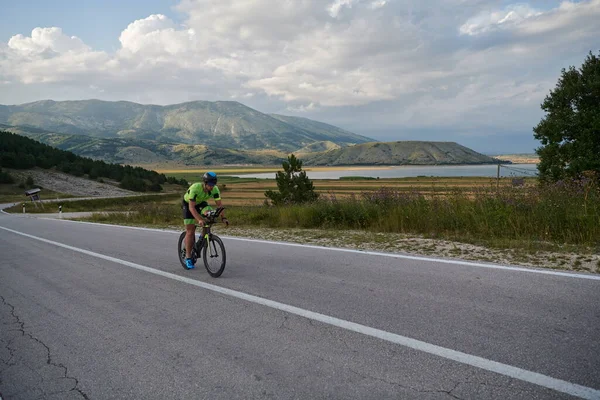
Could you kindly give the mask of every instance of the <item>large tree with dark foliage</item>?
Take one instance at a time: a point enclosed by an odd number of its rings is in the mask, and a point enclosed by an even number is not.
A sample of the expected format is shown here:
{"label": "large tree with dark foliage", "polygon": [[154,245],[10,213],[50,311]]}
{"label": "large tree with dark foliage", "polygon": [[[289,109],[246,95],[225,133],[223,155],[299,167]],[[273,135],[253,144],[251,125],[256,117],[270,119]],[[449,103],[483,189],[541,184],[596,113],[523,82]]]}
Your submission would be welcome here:
{"label": "large tree with dark foliage", "polygon": [[284,171],[277,172],[276,179],[278,190],[277,192],[270,190],[265,192],[265,196],[271,200],[275,205],[292,204],[297,204],[316,200],[319,194],[314,191],[313,183],[308,178],[305,171],[302,170],[302,161],[298,159],[292,154],[282,164]]}
{"label": "large tree with dark foliage", "polygon": [[542,146],[535,151],[541,157],[538,167],[542,181],[555,181],[570,177],[577,177],[585,171],[595,171],[596,177],[600,177],[600,51],[597,57],[590,52],[582,66],[578,69],[572,66],[568,70],[562,69],[562,73],[556,87],[545,99],[541,106],[546,113],[542,120],[534,129],[534,137],[542,142]]}

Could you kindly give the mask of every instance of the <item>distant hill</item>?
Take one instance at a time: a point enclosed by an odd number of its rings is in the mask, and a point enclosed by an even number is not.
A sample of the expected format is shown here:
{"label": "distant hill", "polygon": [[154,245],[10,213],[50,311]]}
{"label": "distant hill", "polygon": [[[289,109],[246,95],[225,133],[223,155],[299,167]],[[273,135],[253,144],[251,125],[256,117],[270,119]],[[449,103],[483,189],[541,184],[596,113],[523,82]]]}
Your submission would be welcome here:
{"label": "distant hill", "polygon": [[168,143],[149,140],[123,139],[119,138],[113,139],[95,138],[83,135],[74,135],[49,132],[35,128],[23,127],[13,127],[0,124],[0,129],[13,132],[30,138],[59,149],[71,152],[80,156],[112,163],[141,165],[168,162],[173,162],[191,165],[260,164],[271,165],[280,163],[288,157],[285,152],[264,150],[258,151],[247,151],[231,149],[210,148],[204,145],[193,145],[177,143]]}
{"label": "distant hill", "polygon": [[117,138],[201,145],[211,148],[226,148],[242,150],[263,150],[268,149],[290,152],[319,141],[330,141],[340,146],[344,146],[375,141],[370,138],[352,133],[333,126],[308,119],[265,114],[237,102],[227,101],[197,101],[166,106],[146,105],[123,101],[111,102],[97,100],[63,101],[44,100],[20,105],[0,106],[0,124],[30,127],[67,134],[87,135],[99,138]]}
{"label": "distant hill", "polygon": [[297,156],[299,155],[303,155],[307,153],[325,152],[327,151],[336,150],[342,147],[330,141],[323,141],[321,142],[316,142],[294,152]]}
{"label": "distant hill", "polygon": [[397,141],[399,142],[379,142],[363,144],[323,152],[304,155],[302,159],[305,165],[430,165],[499,163],[496,159],[486,156],[454,142]]}

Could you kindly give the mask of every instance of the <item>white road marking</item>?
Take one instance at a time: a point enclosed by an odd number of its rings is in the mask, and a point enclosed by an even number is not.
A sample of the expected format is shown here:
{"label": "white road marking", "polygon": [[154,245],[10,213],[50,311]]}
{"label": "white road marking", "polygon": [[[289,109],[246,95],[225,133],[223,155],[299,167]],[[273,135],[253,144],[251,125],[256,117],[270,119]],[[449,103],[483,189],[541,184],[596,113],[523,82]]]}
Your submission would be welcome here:
{"label": "white road marking", "polygon": [[440,357],[527,382],[585,399],[600,399],[600,390],[576,384],[534,372],[454,350],[367,326],[296,307],[264,298],[206,283],[109,256],[31,235],[0,226],[1,229],[29,238],[105,260],[192,285],[208,290],[268,307],[344,329],[397,344]]}

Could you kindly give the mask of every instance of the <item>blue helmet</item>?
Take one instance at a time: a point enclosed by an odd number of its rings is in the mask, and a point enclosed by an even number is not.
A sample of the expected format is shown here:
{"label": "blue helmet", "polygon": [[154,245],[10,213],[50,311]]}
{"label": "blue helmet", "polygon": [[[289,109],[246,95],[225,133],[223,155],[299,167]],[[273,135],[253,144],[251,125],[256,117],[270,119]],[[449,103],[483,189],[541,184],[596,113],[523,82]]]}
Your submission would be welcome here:
{"label": "blue helmet", "polygon": [[203,176],[203,181],[206,185],[207,183],[209,184],[216,185],[217,181],[217,177],[216,173],[212,172],[208,171],[210,172],[206,172]]}

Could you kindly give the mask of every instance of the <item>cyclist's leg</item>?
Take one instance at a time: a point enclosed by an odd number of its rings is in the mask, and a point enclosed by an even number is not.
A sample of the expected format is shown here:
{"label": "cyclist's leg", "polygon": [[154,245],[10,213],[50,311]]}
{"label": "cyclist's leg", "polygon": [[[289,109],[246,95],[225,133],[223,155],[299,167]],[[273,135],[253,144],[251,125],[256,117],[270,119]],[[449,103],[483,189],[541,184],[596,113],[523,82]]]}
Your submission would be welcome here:
{"label": "cyclist's leg", "polygon": [[185,224],[186,230],[185,246],[186,250],[186,258],[191,258],[191,249],[193,248],[195,239],[195,224],[193,223],[191,224]]}
{"label": "cyclist's leg", "polygon": [[200,214],[204,216],[208,211],[212,210],[212,208],[206,201],[200,202],[202,203],[197,204],[196,209]]}
{"label": "cyclist's leg", "polygon": [[191,258],[191,250],[194,246],[195,232],[195,220],[189,209],[188,203],[183,200],[182,202],[183,218],[184,223],[186,230],[185,246],[186,250],[186,258]]}

